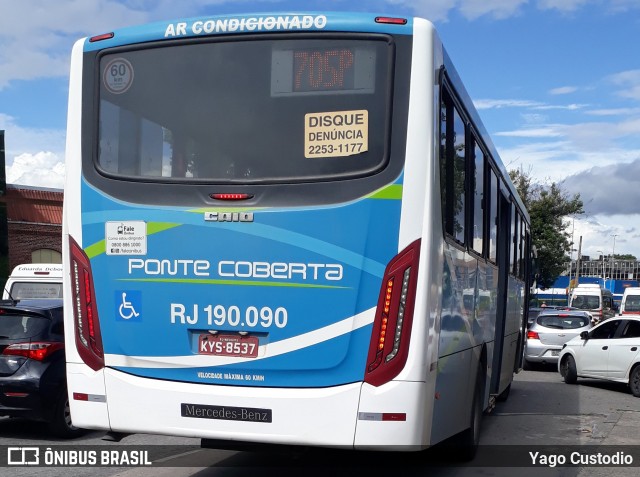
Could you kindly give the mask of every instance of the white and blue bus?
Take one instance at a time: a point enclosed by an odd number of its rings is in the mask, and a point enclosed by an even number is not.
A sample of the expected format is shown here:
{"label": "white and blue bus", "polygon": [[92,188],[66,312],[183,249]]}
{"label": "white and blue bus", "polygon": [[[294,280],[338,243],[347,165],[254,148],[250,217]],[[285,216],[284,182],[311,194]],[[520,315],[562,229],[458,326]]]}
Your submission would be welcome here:
{"label": "white and blue bus", "polygon": [[530,223],[526,211],[431,23],[423,19],[340,13],[265,13],[188,19],[123,29],[78,41],[72,51],[68,121],[63,237],[68,389],[74,425],[115,433],[152,433],[203,438],[203,445],[279,444],[362,449],[422,450],[450,437],[472,450],[477,445],[481,414],[506,395],[521,363],[528,294]]}

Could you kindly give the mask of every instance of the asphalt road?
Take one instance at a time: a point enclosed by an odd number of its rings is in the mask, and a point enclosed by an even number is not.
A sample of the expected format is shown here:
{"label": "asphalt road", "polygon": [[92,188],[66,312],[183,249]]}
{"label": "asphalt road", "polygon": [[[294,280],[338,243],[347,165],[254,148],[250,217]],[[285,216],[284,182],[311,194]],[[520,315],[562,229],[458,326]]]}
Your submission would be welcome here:
{"label": "asphalt road", "polygon": [[[532,476],[611,477],[640,475],[640,399],[633,397],[625,385],[580,379],[578,385],[565,385],[553,367],[520,372],[516,377],[507,401],[498,403],[495,409],[483,418],[480,447],[476,459],[463,467],[443,457],[444,449],[439,446],[417,454],[357,453],[343,451],[273,452],[241,452],[201,449],[199,439],[193,439],[151,435],[132,435],[117,443],[104,441],[102,432],[91,432],[80,438],[65,441],[52,437],[44,425],[23,420],[0,418],[0,451],[5,452],[6,446],[19,447],[37,446],[41,449],[84,449],[88,446],[99,446],[100,450],[147,450],[154,467],[0,467],[1,476],[58,477],[91,476],[100,477],[177,477],[236,476],[241,477],[324,476],[432,476],[441,477],[484,476],[527,477]],[[577,457],[594,454],[595,450],[609,457],[616,453],[622,459],[634,458],[633,465],[607,467],[588,462],[572,466],[557,465],[563,456],[569,463],[577,451]],[[531,464],[536,451],[538,467]]]}

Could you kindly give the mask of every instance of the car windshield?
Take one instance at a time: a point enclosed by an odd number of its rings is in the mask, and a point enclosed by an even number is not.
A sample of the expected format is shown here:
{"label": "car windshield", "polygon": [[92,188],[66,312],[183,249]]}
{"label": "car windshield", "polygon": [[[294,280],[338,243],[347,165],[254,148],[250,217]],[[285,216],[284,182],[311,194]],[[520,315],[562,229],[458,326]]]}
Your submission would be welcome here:
{"label": "car windshield", "polygon": [[45,330],[49,323],[48,319],[44,317],[18,314],[4,314],[4,310],[0,310],[0,339],[23,339],[32,338],[40,334]]}
{"label": "car windshield", "polygon": [[600,300],[598,296],[594,295],[577,295],[573,300],[571,306],[581,309],[596,309],[600,307]]}
{"label": "car windshield", "polygon": [[589,325],[589,318],[580,316],[547,315],[543,315],[538,317],[537,323],[542,326],[557,329],[576,329]]}
{"label": "car windshield", "polygon": [[15,300],[37,298],[62,298],[62,283],[27,282],[15,282],[11,288],[10,293],[11,297]]}
{"label": "car windshield", "polygon": [[630,295],[626,298],[625,305],[625,311],[640,311],[640,296],[638,295]]}

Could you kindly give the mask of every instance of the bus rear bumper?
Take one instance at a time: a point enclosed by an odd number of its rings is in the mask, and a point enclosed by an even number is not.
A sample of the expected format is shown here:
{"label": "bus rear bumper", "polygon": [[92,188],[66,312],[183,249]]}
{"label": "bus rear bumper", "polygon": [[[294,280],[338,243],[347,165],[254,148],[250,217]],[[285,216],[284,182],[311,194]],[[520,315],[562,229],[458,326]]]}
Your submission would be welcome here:
{"label": "bus rear bumper", "polygon": [[67,374],[67,385],[72,422],[74,426],[87,429],[110,430],[108,409],[106,402],[106,393],[103,370],[95,371],[84,364],[66,362]]}
{"label": "bus rear bumper", "polygon": [[428,446],[428,438],[430,431],[426,426],[427,420],[424,413],[429,412],[426,403],[426,383],[422,382],[398,381],[392,381],[380,387],[375,387],[365,383],[362,388],[355,439],[355,448],[362,450],[373,450],[380,449],[398,451],[410,451],[421,450]]}
{"label": "bus rear bumper", "polygon": [[[108,368],[94,373],[86,365],[67,363],[69,394],[80,393],[89,396],[80,400],[71,398],[72,421],[80,428],[109,430],[113,432],[162,434],[219,441],[244,443],[351,448],[362,450],[417,450],[425,447],[424,383],[408,382],[391,382],[377,388],[367,384],[355,383],[327,388],[268,388],[209,385],[159,380],[135,376]],[[386,420],[383,416],[393,415],[392,420]]]}
{"label": "bus rear bumper", "polygon": [[[128,433],[151,433],[200,438],[275,444],[344,447],[352,447],[361,382],[337,387],[305,389],[207,385],[145,378],[131,375],[110,369],[104,369],[110,425],[113,431]],[[124,403],[115,407],[110,402]]]}

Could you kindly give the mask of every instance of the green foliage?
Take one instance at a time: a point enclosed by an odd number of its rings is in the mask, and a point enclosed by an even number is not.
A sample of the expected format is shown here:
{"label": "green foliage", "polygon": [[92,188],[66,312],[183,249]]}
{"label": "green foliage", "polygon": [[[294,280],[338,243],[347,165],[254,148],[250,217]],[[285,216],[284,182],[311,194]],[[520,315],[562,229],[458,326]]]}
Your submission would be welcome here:
{"label": "green foliage", "polygon": [[570,224],[565,219],[571,216],[575,216],[584,213],[583,204],[579,194],[571,196],[557,183],[546,184],[534,183],[529,173],[525,173],[521,170],[511,170],[509,174],[531,217],[531,230],[532,242],[537,251],[537,282],[539,287],[550,287],[564,269],[564,263],[569,260],[569,252],[573,245],[571,241],[571,235],[567,230]]}

